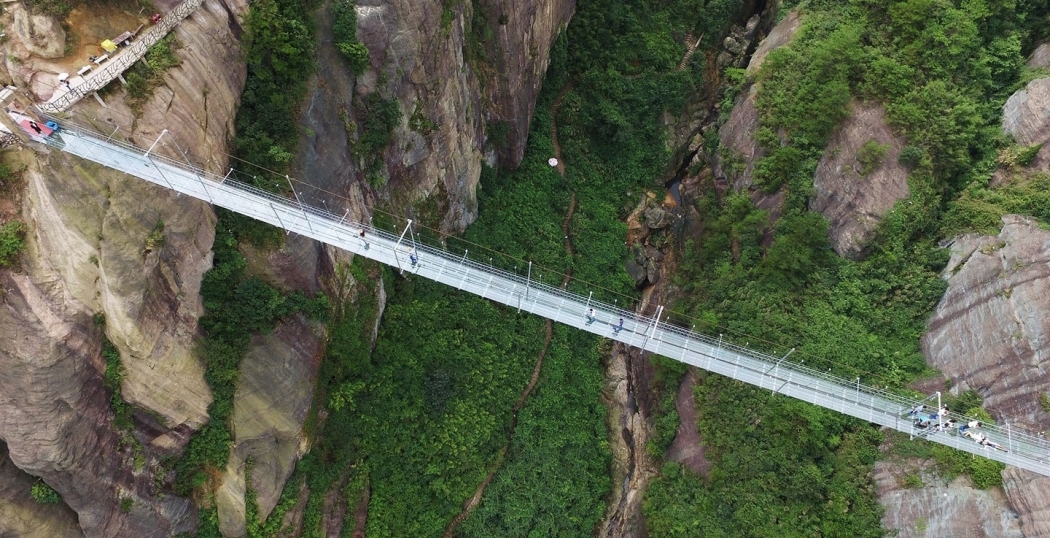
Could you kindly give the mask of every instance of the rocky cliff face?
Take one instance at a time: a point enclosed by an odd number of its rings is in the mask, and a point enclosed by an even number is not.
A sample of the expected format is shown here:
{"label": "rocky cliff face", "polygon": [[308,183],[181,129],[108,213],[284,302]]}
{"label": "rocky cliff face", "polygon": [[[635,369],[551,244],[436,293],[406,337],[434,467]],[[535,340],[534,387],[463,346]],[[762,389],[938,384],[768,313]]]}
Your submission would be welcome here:
{"label": "rocky cliff face", "polygon": [[8,457],[6,445],[0,442],[0,536],[28,538],[75,538],[84,536],[78,526],[76,514],[63,504],[40,504],[31,498],[31,490],[36,482],[35,478],[17,468]]}
{"label": "rocky cliff face", "polygon": [[810,209],[821,213],[829,220],[829,231],[833,248],[840,256],[854,258],[859,256],[877,225],[898,199],[906,198],[909,192],[907,181],[908,171],[898,160],[903,144],[893,133],[886,121],[882,105],[856,102],[851,104],[849,115],[835,130],[817,167],[814,179],[815,194],[810,202]]}
{"label": "rocky cliff face", "polygon": [[[2,379],[0,437],[8,443],[11,461],[26,472],[44,478],[76,513],[84,533],[90,536],[164,536],[193,529],[197,518],[189,501],[160,491],[164,478],[156,479],[158,458],[182,448],[189,433],[205,422],[210,395],[192,351],[200,311],[199,284],[209,265],[215,215],[207,205],[53,151],[28,165],[22,217],[30,226],[22,274],[4,273],[6,303],[0,315],[1,333],[19,336],[0,342],[0,365],[10,373]],[[154,151],[181,158],[182,149],[221,170],[234,110],[245,76],[235,35],[238,31],[236,15],[244,13],[245,4],[209,0],[177,29],[182,64],[166,73],[165,84],[143,108],[138,118],[116,98],[104,109],[89,99],[74,107],[74,119],[144,146],[152,143],[164,128],[169,130]],[[136,406],[134,434],[146,449],[138,462],[124,436],[114,428],[108,393],[102,385],[101,333],[92,318],[97,314],[105,316],[105,334],[119,350],[127,375],[122,387],[124,399]],[[12,39],[4,47],[25,47]]]}
{"label": "rocky cliff face", "polygon": [[[1050,424],[1050,417],[1039,404],[1039,395],[1046,390],[1050,376],[1045,367],[1050,351],[1050,323],[1046,316],[1050,304],[1050,234],[1031,219],[1017,216],[1006,216],[999,236],[969,235],[957,238],[951,246],[952,256],[944,272],[950,286],[929,321],[929,332],[922,339],[923,351],[931,365],[938,368],[953,382],[954,390],[975,389],[984,399],[985,405],[996,419],[1025,427],[1031,431],[1045,431]],[[1021,531],[1027,536],[1042,536],[1050,533],[1050,479],[1009,467],[1003,474],[1004,486],[1010,506],[1019,514]]]}
{"label": "rocky cliff face", "polygon": [[[357,1],[358,37],[370,50],[371,69],[354,80],[326,35],[330,30],[322,27],[319,51],[321,71],[314,79],[302,119],[311,132],[303,138],[302,174],[320,188],[350,199],[352,213],[361,216],[373,193],[399,210],[448,231],[460,231],[476,218],[476,190],[483,155],[492,162],[515,168],[520,163],[540,82],[549,61],[549,48],[574,12],[574,0],[550,0],[507,4],[493,1],[459,2],[388,0]],[[384,154],[382,171],[365,173],[363,163],[351,155],[356,134],[347,135],[346,119],[356,123],[358,133],[364,115],[361,99],[370,94],[396,100],[401,111],[401,123],[394,131],[394,141]],[[493,129],[505,134],[505,144],[486,142]]]}
{"label": "rocky cliff face", "polygon": [[997,236],[966,235],[955,239],[951,246],[951,258],[945,272],[949,287],[928,322],[928,331],[921,341],[923,352],[931,366],[936,367],[954,382],[953,390],[975,389],[984,399],[985,406],[992,414],[1033,431],[1048,430],[1050,418],[1039,405],[1038,394],[1050,384],[1050,375],[1045,366],[1050,357],[1050,321],[1045,314],[1050,308],[1050,234],[1031,219],[1006,215],[1001,233]]}

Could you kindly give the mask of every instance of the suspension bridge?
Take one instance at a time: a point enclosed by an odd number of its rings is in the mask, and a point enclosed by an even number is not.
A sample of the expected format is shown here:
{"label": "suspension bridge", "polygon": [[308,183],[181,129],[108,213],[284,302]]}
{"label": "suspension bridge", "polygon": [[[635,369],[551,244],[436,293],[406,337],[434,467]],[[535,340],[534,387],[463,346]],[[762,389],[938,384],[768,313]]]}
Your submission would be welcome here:
{"label": "suspension bridge", "polygon": [[183,162],[152,153],[157,141],[147,150],[101,135],[85,127],[53,118],[60,128],[50,136],[28,133],[35,141],[209,203],[325,243],[412,274],[582,330],[771,391],[876,424],[1050,477],[1050,440],[1006,425],[986,424],[977,429],[993,446],[979,443],[943,423],[947,417],[962,425],[974,419],[952,413],[940,416],[927,428],[917,427],[908,412],[921,404],[940,405],[936,399],[918,400],[873,387],[789,360],[789,355],[773,356],[735,345],[718,336],[705,335],[666,322],[661,306],[651,318],[534,280],[530,270],[525,277],[418,241],[411,235],[411,220],[400,233],[379,229],[370,224],[351,222],[336,214],[231,179]]}

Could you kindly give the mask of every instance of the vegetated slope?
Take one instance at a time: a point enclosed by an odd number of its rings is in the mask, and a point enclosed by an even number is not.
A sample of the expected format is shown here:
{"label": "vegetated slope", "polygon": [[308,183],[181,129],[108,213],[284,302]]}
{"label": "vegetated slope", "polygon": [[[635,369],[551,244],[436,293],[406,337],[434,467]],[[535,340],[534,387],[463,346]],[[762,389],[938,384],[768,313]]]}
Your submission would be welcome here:
{"label": "vegetated slope", "polygon": [[[756,187],[785,195],[775,224],[745,196],[707,184],[699,199],[704,231],[692,241],[681,282],[690,292],[685,304],[713,332],[724,332],[773,351],[796,347],[795,358],[871,384],[899,387],[927,369],[917,346],[925,321],[946,286],[938,277],[948,253],[936,246],[943,237],[943,211],[963,188],[988,182],[999,149],[1010,145],[997,129],[1002,104],[1022,75],[1023,57],[1048,9],[1039,3],[963,3],[913,0],[894,2],[802,2],[803,27],[791,45],[770,53],[758,77],[759,140],[766,156],[756,164]],[[874,491],[869,477],[880,437],[869,425],[707,375],[696,392],[701,412],[699,427],[715,467],[704,481],[670,463],[664,478],[652,488],[647,510],[651,532],[664,536],[882,535]],[[879,102],[886,107],[890,124],[907,141],[899,160],[910,168],[910,195],[885,216],[858,262],[832,256],[824,218],[807,210],[814,169],[832,129],[846,115],[851,98]],[[998,463],[937,453],[940,469],[947,474],[970,472],[985,486],[999,482]],[[957,403],[965,413],[973,403]]]}

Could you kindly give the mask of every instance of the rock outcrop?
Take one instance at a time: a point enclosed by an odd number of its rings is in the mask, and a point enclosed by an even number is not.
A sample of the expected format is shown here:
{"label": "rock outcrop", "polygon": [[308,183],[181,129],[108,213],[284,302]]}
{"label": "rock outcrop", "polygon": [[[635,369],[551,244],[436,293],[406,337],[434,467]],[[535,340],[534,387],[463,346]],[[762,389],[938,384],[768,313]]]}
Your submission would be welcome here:
{"label": "rock outcrop", "polygon": [[60,57],[64,54],[66,35],[59,22],[50,16],[37,13],[30,13],[21,2],[6,4],[4,10],[12,13],[13,21],[13,29],[19,40],[31,54],[45,58],[55,58]]}
{"label": "rock outcrop", "polygon": [[[372,189],[396,208],[445,230],[460,231],[476,218],[477,206],[475,192],[481,169],[481,158],[486,153],[491,162],[514,168],[520,163],[542,77],[549,61],[549,49],[574,12],[575,0],[550,0],[509,4],[489,1],[447,3],[438,1],[364,0],[357,2],[358,37],[370,50],[371,68],[354,80],[323,30],[319,50],[321,71],[313,80],[302,118],[311,132],[303,137],[303,175],[328,186],[323,189],[349,199],[351,204],[370,202]],[[366,114],[361,99],[372,94],[397,101],[402,118],[393,135],[394,143],[384,151],[381,171],[369,170],[351,149]],[[492,128],[506,133],[500,144],[485,144]],[[351,206],[351,213],[360,217],[368,213],[363,207]],[[347,121],[356,122],[355,134],[346,135]],[[417,211],[417,205],[430,208]]]}
{"label": "rock outcrop", "polygon": [[220,521],[220,528],[225,536],[243,536],[245,532],[244,508],[245,498],[245,462],[251,460],[250,487],[256,493],[260,517],[266,518],[276,505],[285,482],[291,474],[303,448],[303,426],[312,402],[313,387],[320,362],[321,340],[308,323],[297,317],[280,324],[272,334],[253,337],[252,346],[240,367],[241,373],[234,399],[233,428],[235,446],[224,477],[222,490],[216,498]]}
{"label": "rock outcrop", "polygon": [[[187,499],[158,495],[152,475],[134,471],[133,454],[114,427],[107,391],[102,386],[101,338],[84,306],[69,297],[59,302],[48,291],[62,293],[60,282],[36,282],[28,275],[0,274],[5,295],[0,314],[0,334],[15,336],[0,343],[0,365],[5,373],[0,380],[0,435],[9,447],[11,461],[25,472],[40,477],[60,494],[63,502],[75,511],[86,536],[167,536],[193,529],[196,515]],[[124,498],[132,499],[129,512],[122,511],[121,504]]]}
{"label": "rock outcrop", "polygon": [[[759,127],[759,113],[757,105],[758,84],[750,84],[737,97],[728,118],[718,131],[720,147],[719,155],[710,156],[715,179],[728,183],[734,190],[743,191],[749,190],[753,182],[755,163],[763,157],[764,153],[756,138],[756,133]],[[766,56],[775,49],[788,44],[800,26],[800,14],[792,12],[775,26],[759,45],[748,66],[748,75],[753,76],[757,73]],[[766,195],[757,191],[752,193],[752,199],[758,207],[772,211],[771,217],[775,218],[782,197],[776,194]]]}
{"label": "rock outcrop", "polygon": [[937,368],[953,381],[953,390],[963,391],[974,388],[983,398],[985,406],[992,414],[1033,431],[1050,430],[1050,418],[1038,403],[1038,395],[1050,385],[1050,372],[1046,368],[1050,355],[1050,321],[1045,314],[1050,308],[1050,232],[1043,229],[1033,220],[1017,216],[1005,216],[1003,229],[998,236],[967,235],[955,239],[951,246],[951,258],[945,270],[948,288],[928,322],[928,331],[921,340],[922,350],[930,365]]}
{"label": "rock outcrop", "polygon": [[1050,43],[1042,43],[1031,53],[1027,61],[1026,66],[1031,69],[1044,68],[1050,68]]}
{"label": "rock outcrop", "polygon": [[799,10],[792,10],[762,39],[755,51],[752,55],[747,67],[748,74],[757,73],[768,54],[774,50],[789,43],[800,26],[801,22],[801,16]]}
{"label": "rock outcrop", "polygon": [[1006,101],[1003,111],[1002,128],[1005,133],[1012,136],[1018,144],[1028,146],[1044,144],[1031,164],[1033,167],[1046,170],[1050,163],[1050,128],[1050,77],[1033,80],[1023,89],[1017,91]]}
{"label": "rock outcrop", "polygon": [[1025,536],[1050,536],[1050,478],[1012,467],[1007,467],[1003,473],[1003,487],[1013,511],[1019,515],[1021,529]]}
{"label": "rock outcrop", "polygon": [[835,130],[817,167],[814,178],[815,193],[810,202],[810,209],[821,213],[829,220],[829,232],[833,248],[841,256],[854,259],[859,256],[877,225],[896,202],[908,196],[908,171],[898,160],[903,143],[895,136],[886,121],[884,108],[878,104],[853,102],[848,117]]}
{"label": "rock outcrop", "polygon": [[490,125],[507,124],[506,146],[499,148],[500,164],[510,168],[518,167],[522,159],[537,98],[550,58],[550,51],[555,40],[569,22],[575,11],[576,0],[543,0],[531,2],[506,2],[499,0],[477,0],[472,9],[480,11],[480,17],[474,16],[473,21],[484,21],[485,28],[470,28],[476,35],[485,36],[489,31],[493,37],[485,40],[485,56],[477,70],[481,83],[481,99],[474,102],[491,103],[484,110],[484,121]]}
{"label": "rock outcrop", "polygon": [[[959,477],[949,482],[924,471],[924,462],[907,461],[902,463],[876,462],[874,469],[874,478],[878,489],[879,501],[885,509],[883,524],[888,531],[902,537],[927,537],[1020,538],[1029,534],[1022,533],[1018,514],[1009,509],[1003,492],[996,488],[985,490],[975,489],[967,478]],[[909,473],[926,483],[922,488],[907,488],[902,479]]]}

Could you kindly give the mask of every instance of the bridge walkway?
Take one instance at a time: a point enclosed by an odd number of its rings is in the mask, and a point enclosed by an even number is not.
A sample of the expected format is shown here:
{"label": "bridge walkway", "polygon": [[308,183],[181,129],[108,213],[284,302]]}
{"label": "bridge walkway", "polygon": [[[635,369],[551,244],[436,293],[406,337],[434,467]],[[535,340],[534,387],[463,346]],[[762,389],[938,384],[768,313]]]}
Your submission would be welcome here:
{"label": "bridge walkway", "polygon": [[[339,215],[292,200],[114,140],[69,123],[63,123],[59,132],[47,138],[33,137],[49,146],[193,197],[422,277],[588,332],[679,361],[765,389],[911,435],[922,435],[931,441],[1050,477],[1050,440],[1009,426],[983,425],[979,431],[1004,447],[1003,451],[981,445],[951,429],[934,433],[916,427],[908,416],[908,411],[923,402],[810,368],[782,357],[775,357],[667,323],[658,315],[652,318],[547,285],[429,245],[416,244],[408,238],[363,224],[344,221]],[[953,413],[952,418],[963,423],[973,420]],[[588,322],[589,309],[595,310],[595,321]],[[623,318],[623,329],[617,332],[612,329]]]}

